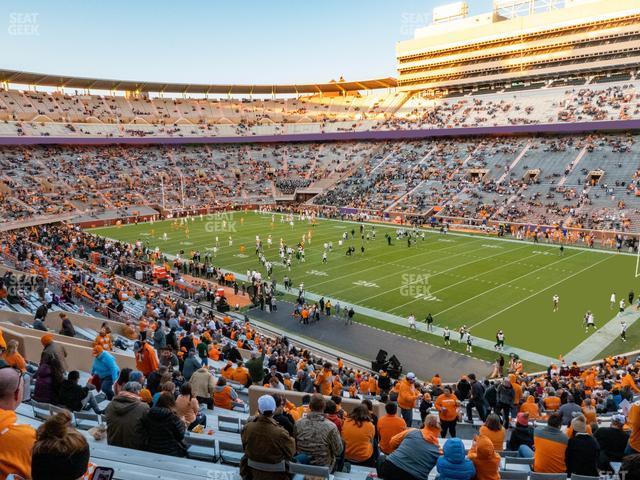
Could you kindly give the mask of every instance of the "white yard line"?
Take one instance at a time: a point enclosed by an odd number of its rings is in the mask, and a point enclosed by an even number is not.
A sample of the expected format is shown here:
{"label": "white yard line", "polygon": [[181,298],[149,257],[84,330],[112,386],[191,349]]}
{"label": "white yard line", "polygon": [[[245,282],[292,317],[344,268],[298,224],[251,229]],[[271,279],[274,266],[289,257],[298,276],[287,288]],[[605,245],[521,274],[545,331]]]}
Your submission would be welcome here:
{"label": "white yard line", "polygon": [[[445,257],[434,258],[434,259],[420,265],[414,267],[402,266],[405,272],[423,268],[424,266],[439,262],[446,258],[447,260],[461,256],[467,256],[471,253],[481,250],[482,246],[480,248],[462,252]],[[399,272],[391,272],[393,273],[369,279],[374,282],[402,274]],[[374,268],[377,269],[381,268],[380,265],[367,269],[342,275],[340,278],[341,279],[351,276],[357,275]],[[330,279],[319,284],[309,285],[313,288],[317,287],[318,285],[334,281],[336,279]],[[342,292],[355,288],[359,288],[358,286],[344,288]],[[449,247],[440,250],[445,250],[453,247]],[[435,275],[445,272],[437,272]],[[394,290],[386,290],[388,291],[383,293],[386,293]],[[477,258],[474,262],[478,261]],[[413,256],[419,256],[418,254]],[[403,288],[401,286],[397,288]]]}
{"label": "white yard line", "polygon": [[[423,250],[418,253],[403,258],[402,260],[418,257],[426,253],[441,252],[455,248],[459,248],[460,244],[434,250]],[[340,279],[360,274],[375,269],[381,268],[379,264],[365,269],[342,275]],[[337,279],[333,278],[322,282],[310,285],[311,288],[315,288],[326,283],[333,283]],[[385,255],[385,254],[394,253],[393,251],[388,251],[383,254],[372,257],[366,257],[359,261],[369,261],[374,259]],[[442,260],[442,256],[429,261],[421,266],[427,265]],[[464,252],[446,257],[447,258],[453,258],[470,253],[470,252]],[[371,280],[379,280],[397,274],[397,271],[395,274],[378,277]],[[418,267],[414,267],[404,266],[401,268],[410,269],[420,268]],[[344,268],[344,265],[340,265],[332,268]],[[380,262],[386,265],[390,263]],[[351,267],[354,264],[350,264]],[[331,268],[327,269],[331,271]]]}
{"label": "white yard line", "polygon": [[[502,284],[480,293],[446,309],[433,315],[440,315],[445,312],[449,311],[487,294],[488,293],[503,287],[519,280],[539,271],[543,270],[563,261],[567,259],[575,257],[580,255],[585,252],[581,252],[574,255],[568,256],[554,262],[548,265],[537,268],[527,273],[522,275]],[[471,327],[478,325],[491,318],[496,315],[492,315],[483,321],[479,322]]]}
{"label": "white yard line", "polygon": [[[450,284],[445,287],[435,291],[429,293],[433,295],[441,292],[458,285],[477,278],[489,273],[506,267],[515,264],[519,263],[526,259],[537,255],[533,254],[524,258],[520,258],[511,262],[510,262],[480,273],[470,277],[465,277],[464,279],[452,284]],[[422,300],[419,298],[414,298],[414,299],[406,303],[389,310],[391,312],[406,306],[417,301]],[[526,248],[524,246],[519,249],[515,249],[510,251],[512,252]]]}
{"label": "white yard line", "polygon": [[555,286],[560,284],[602,263],[611,257],[606,257],[566,277],[561,280],[550,285],[538,291],[519,301],[514,303],[491,315],[471,326],[475,327],[483,323],[528,300]]}
{"label": "white yard line", "polygon": [[[480,258],[458,265],[452,267],[438,272],[430,276],[430,278],[434,277],[465,266],[492,258],[512,252],[519,249],[512,249],[514,250],[509,250],[485,257]],[[422,278],[418,278],[415,280],[407,283],[400,286],[363,299],[359,300],[361,302],[365,302],[369,300],[401,289],[418,282],[422,282],[424,280]],[[392,274],[397,276],[397,273]],[[454,256],[446,258],[451,258]]]}

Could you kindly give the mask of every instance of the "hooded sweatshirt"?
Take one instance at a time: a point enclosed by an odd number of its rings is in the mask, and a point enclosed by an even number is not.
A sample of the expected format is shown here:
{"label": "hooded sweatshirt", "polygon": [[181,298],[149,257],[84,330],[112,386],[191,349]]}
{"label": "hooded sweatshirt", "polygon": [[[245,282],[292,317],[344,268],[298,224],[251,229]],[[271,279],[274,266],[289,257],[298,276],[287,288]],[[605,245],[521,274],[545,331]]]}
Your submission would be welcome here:
{"label": "hooded sweatshirt", "polygon": [[441,453],[438,441],[440,433],[440,429],[429,429],[428,427],[420,430],[411,428],[403,431],[394,436],[391,440],[390,445],[393,451],[386,459],[392,464],[408,473],[417,479],[424,480],[428,480],[429,475]]}
{"label": "hooded sweatshirt", "polygon": [[469,480],[476,474],[473,462],[466,457],[463,441],[458,438],[449,438],[446,442],[443,448],[444,455],[439,458],[436,464],[439,480],[444,480],[448,479],[455,480]]}
{"label": "hooded sweatshirt", "polygon": [[107,426],[107,438],[108,444],[126,448],[139,449],[143,448],[144,444],[144,439],[140,424],[142,418],[149,410],[149,406],[133,394],[126,392],[122,392],[114,397],[107,407],[105,414]]}
{"label": "hooded sweatshirt", "polygon": [[492,441],[487,437],[483,435],[478,436],[475,444],[471,449],[468,456],[473,463],[476,471],[475,480],[499,480],[500,478],[498,471],[500,464],[500,455],[496,453]]}
{"label": "hooded sweatshirt", "polygon": [[114,382],[118,379],[119,375],[119,369],[116,363],[115,359],[110,353],[103,351],[95,358],[92,367],[92,374],[97,375],[100,379],[104,379],[110,376]]}
{"label": "hooded sweatshirt", "polygon": [[30,425],[16,425],[17,416],[15,412],[11,410],[4,410],[0,409],[0,478],[4,478],[12,473],[17,474],[25,478],[31,478],[31,460],[32,456],[31,452],[36,436],[35,430]]}
{"label": "hooded sweatshirt", "polygon": [[529,395],[526,400],[522,405],[519,410],[520,412],[524,412],[529,414],[529,420],[535,420],[540,418],[539,408],[537,404],[533,395]]}
{"label": "hooded sweatshirt", "polygon": [[227,384],[223,386],[216,386],[214,389],[213,400],[214,398],[214,405],[217,407],[230,410],[233,408],[233,402],[238,398],[237,394],[233,388]]}

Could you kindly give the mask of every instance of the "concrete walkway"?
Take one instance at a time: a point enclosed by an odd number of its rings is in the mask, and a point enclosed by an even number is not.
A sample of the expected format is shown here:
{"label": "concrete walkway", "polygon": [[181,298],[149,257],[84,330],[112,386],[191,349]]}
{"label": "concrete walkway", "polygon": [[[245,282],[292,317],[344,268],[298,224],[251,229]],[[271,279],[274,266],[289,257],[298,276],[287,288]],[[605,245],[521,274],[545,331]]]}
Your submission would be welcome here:
{"label": "concrete walkway", "polygon": [[296,304],[286,301],[277,301],[278,310],[274,312],[254,308],[246,312],[253,322],[274,326],[281,332],[294,340],[298,337],[306,339],[306,343],[316,343],[319,349],[326,350],[331,354],[348,360],[350,354],[362,360],[358,363],[371,369],[371,363],[380,349],[388,351],[388,358],[395,354],[403,367],[403,373],[413,372],[424,381],[429,381],[436,372],[446,383],[459,381],[460,375],[475,372],[481,377],[488,376],[493,368],[490,363],[441,347],[418,340],[371,327],[357,322],[358,313],[353,324],[346,325],[344,319],[333,315],[328,318],[323,315],[319,322],[303,325],[291,316]]}

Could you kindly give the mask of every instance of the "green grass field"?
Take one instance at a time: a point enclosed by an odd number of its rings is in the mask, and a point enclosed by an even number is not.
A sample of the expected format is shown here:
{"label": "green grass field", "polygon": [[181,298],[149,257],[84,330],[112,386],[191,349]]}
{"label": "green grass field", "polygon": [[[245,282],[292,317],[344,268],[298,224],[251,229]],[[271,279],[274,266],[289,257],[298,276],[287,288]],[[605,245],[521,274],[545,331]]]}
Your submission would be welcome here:
{"label": "green grass field", "polygon": [[[615,318],[616,309],[610,309],[609,296],[614,291],[621,299],[638,286],[634,273],[636,260],[633,256],[581,249],[567,248],[561,256],[558,246],[501,240],[484,236],[448,234],[427,231],[426,238],[408,248],[406,240],[395,240],[395,226],[375,225],[376,238],[365,242],[365,253],[361,255],[359,227],[353,223],[321,219],[316,226],[296,220],[293,228],[268,214],[234,212],[218,216],[198,218],[188,222],[188,237],[184,227],[176,228],[171,221],[93,229],[92,233],[132,243],[139,240],[170,254],[212,251],[217,235],[220,243],[214,264],[242,275],[252,269],[265,272],[255,255],[255,238],[258,234],[264,243],[266,257],[275,263],[274,274],[280,285],[285,274],[289,275],[296,286],[303,281],[306,291],[339,300],[343,304],[353,305],[362,322],[412,336],[416,335],[397,322],[414,313],[420,322],[429,311],[435,317],[435,324],[456,329],[463,325],[470,326],[473,336],[494,342],[497,329],[504,329],[507,345],[553,358],[566,354],[590,337],[583,327],[582,319],[587,310],[593,311],[598,327]],[[298,262],[294,255],[291,273],[279,263],[278,246],[281,237],[292,248],[310,231],[312,236],[305,246],[306,262]],[[617,326],[615,332],[597,351],[606,351],[617,343]],[[324,242],[334,243],[326,264],[321,261]],[[624,351],[636,349],[640,338],[634,334],[624,346]],[[561,298],[559,312],[552,312],[552,298],[555,293]],[[491,359],[495,354],[475,348],[474,356]],[[439,337],[416,332],[436,344],[442,343]],[[344,232],[349,232],[349,240],[342,246],[337,245]],[[354,256],[345,256],[348,244],[357,248]],[[393,245],[386,245],[385,232],[393,236]],[[271,233],[274,245],[268,249],[266,239]],[[390,322],[388,313],[396,316],[396,323]],[[233,238],[233,246],[228,246],[228,236]],[[355,229],[355,239],[351,240],[351,229]],[[371,232],[372,226],[366,224],[365,231]]]}

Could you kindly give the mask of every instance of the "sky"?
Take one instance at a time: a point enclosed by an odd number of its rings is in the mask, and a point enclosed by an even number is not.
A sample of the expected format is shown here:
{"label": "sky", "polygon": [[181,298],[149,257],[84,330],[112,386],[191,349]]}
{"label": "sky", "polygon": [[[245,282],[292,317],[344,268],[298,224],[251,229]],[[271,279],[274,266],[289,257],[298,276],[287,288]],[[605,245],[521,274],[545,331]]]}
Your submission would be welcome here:
{"label": "sky", "polygon": [[[260,0],[250,1],[224,0],[62,0],[1,0],[0,5],[0,68],[54,74],[133,80],[202,83],[270,84],[277,83],[318,83],[344,76],[346,81],[395,76],[395,42],[412,38],[415,28],[429,25],[433,7],[452,2],[448,0]],[[491,0],[468,0],[471,15],[491,10]]]}

